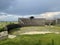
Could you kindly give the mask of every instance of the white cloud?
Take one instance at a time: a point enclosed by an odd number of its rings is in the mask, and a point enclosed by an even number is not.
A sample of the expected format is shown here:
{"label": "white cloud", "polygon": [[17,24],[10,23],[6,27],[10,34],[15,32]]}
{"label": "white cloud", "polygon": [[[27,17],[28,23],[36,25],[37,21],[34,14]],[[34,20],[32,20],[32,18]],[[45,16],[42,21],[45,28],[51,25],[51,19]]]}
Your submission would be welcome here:
{"label": "white cloud", "polygon": [[36,18],[42,18],[51,19],[60,18],[60,12],[45,12],[47,13],[33,15],[34,14],[30,15],[23,15],[25,16],[19,15],[15,15],[3,13],[0,13],[0,21],[18,21],[18,18],[29,18],[30,16],[34,16]]}
{"label": "white cloud", "polygon": [[4,13],[6,14],[3,13],[0,13],[0,21],[17,21],[19,17],[23,17],[22,16],[16,15],[8,14]]}
{"label": "white cloud", "polygon": [[33,15],[29,15],[23,16],[27,18],[27,17],[34,16],[36,18],[42,18],[51,19],[60,18],[60,12],[46,12],[46,13]]}
{"label": "white cloud", "polygon": [[41,18],[39,17],[43,18],[50,19],[60,18],[60,12],[45,12],[47,13],[40,14],[35,17],[37,18]]}

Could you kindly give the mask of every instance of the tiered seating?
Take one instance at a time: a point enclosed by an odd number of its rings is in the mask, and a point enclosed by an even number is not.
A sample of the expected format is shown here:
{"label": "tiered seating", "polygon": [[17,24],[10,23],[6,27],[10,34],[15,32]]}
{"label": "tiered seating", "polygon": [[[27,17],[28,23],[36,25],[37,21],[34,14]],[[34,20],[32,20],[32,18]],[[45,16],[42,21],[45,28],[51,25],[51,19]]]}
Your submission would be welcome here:
{"label": "tiered seating", "polygon": [[26,26],[35,25],[45,25],[45,19],[40,19],[36,18],[38,19],[34,19],[24,18],[20,18],[20,19],[23,23],[20,24],[24,25],[28,25]]}

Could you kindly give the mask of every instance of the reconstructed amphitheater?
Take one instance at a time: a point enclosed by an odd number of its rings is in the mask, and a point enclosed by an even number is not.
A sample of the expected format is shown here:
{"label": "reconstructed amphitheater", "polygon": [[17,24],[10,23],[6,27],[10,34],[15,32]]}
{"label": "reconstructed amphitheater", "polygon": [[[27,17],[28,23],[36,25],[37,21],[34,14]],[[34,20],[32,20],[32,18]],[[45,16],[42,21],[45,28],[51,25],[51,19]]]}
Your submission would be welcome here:
{"label": "reconstructed amphitheater", "polygon": [[38,18],[34,19],[26,18],[19,18],[19,20],[18,20],[20,25],[27,26],[34,26],[45,25],[45,19],[43,18]]}
{"label": "reconstructed amphitheater", "polygon": [[29,18],[18,18],[18,21],[21,26],[40,26],[49,25],[53,25],[60,24],[60,19],[52,20],[47,20],[44,18],[37,18],[31,17]]}
{"label": "reconstructed amphitheater", "polygon": [[41,26],[45,25],[46,19],[44,18],[35,18],[32,16],[29,18],[18,18],[18,21],[21,26]]}

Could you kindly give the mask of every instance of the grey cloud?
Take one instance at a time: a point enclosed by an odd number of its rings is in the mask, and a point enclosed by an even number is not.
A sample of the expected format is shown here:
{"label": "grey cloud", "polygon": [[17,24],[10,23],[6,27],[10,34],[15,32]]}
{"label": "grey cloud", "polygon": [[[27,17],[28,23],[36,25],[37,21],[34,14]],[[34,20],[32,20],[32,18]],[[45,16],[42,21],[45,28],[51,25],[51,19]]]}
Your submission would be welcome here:
{"label": "grey cloud", "polygon": [[10,5],[12,0],[0,0],[0,11],[7,10],[5,9],[9,8]]}
{"label": "grey cloud", "polygon": [[[1,3],[1,5],[0,5],[1,6],[0,9],[3,9],[3,12],[9,13],[9,14],[17,14],[17,15],[31,15],[31,14],[40,14],[40,13],[49,12],[49,11],[60,11],[60,0],[14,0],[13,2],[7,1],[7,0],[3,1],[4,3]],[[2,7],[1,5],[3,5]],[[6,3],[6,4],[5,4]],[[4,8],[5,7],[5,8]],[[4,10],[5,9],[5,10]]]}

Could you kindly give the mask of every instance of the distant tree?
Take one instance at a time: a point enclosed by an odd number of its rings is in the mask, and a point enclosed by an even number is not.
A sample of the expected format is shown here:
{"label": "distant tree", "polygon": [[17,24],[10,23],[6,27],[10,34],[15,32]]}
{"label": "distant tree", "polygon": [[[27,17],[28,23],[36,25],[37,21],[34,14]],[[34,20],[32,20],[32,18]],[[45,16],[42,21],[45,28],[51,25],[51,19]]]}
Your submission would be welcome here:
{"label": "distant tree", "polygon": [[30,19],[34,19],[34,16],[31,16]]}

